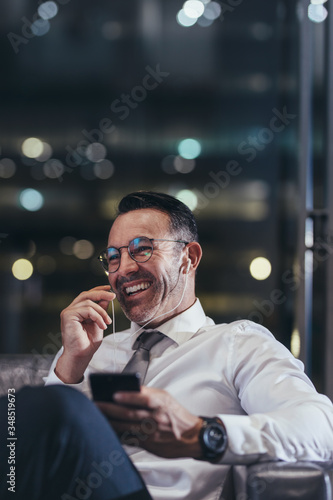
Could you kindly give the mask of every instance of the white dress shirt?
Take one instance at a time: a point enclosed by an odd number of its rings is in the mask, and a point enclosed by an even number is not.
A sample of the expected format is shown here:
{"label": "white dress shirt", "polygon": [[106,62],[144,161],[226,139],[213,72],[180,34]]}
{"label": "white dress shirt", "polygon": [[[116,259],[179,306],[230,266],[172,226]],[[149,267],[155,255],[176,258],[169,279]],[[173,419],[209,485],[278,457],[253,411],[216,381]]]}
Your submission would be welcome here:
{"label": "white dress shirt", "polygon": [[[228,468],[227,464],[247,464],[255,461],[274,460],[294,461],[299,460],[316,460],[321,461],[333,459],[333,405],[326,396],[318,394],[303,370],[303,364],[298,360],[262,326],[247,320],[236,321],[230,324],[215,325],[205,314],[198,299],[192,307],[158,327],[167,336],[151,349],[151,360],[144,385],[165,389],[194,415],[220,416],[227,430],[229,445],[221,463],[216,465],[188,458],[168,459],[158,457],[142,449],[126,446],[126,450],[142,476],[154,500],[216,500],[219,496]],[[121,371],[133,354],[132,345],[140,333],[138,325],[132,323],[130,329],[104,338],[101,346],[94,356],[85,374],[84,381],[73,386],[90,396],[90,390],[87,378],[90,372]],[[53,363],[46,384],[62,383],[53,371],[61,350]]]}

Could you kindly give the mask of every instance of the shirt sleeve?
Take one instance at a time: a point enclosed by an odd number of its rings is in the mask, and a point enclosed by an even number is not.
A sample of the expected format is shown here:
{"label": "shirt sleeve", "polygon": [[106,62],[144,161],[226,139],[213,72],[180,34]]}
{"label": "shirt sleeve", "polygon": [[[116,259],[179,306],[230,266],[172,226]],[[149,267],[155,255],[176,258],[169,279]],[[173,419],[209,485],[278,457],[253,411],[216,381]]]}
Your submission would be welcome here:
{"label": "shirt sleeve", "polygon": [[62,346],[56,355],[52,363],[47,377],[44,378],[44,382],[46,386],[49,385],[67,385],[76,389],[85,394],[90,398],[91,397],[91,393],[88,382],[88,374],[89,370],[86,370],[84,377],[82,382],[75,384],[66,384],[55,374],[55,369],[57,362],[61,355],[63,351],[63,347]]}
{"label": "shirt sleeve", "polygon": [[246,464],[256,461],[279,460],[292,462],[298,460],[324,461],[333,459],[333,407],[331,401],[325,396],[317,393],[312,383],[304,372],[303,364],[292,356],[288,349],[278,342],[268,330],[249,321],[238,322],[234,329],[229,364],[229,376],[246,415],[231,415],[223,413],[219,415],[226,427],[228,436],[228,448],[221,463]]}

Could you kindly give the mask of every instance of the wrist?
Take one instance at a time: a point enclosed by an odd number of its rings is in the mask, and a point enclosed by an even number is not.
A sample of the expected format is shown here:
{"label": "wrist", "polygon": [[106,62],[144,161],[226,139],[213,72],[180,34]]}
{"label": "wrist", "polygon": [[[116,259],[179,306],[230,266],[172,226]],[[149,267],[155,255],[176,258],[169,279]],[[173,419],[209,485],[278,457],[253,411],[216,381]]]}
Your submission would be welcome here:
{"label": "wrist", "polygon": [[68,357],[64,352],[60,357],[56,365],[55,370],[56,375],[63,383],[68,384],[77,384],[82,382],[84,373],[89,363],[90,359]]}
{"label": "wrist", "polygon": [[202,453],[201,448],[199,437],[203,423],[203,420],[199,417],[197,417],[197,420],[194,426],[183,434],[182,437],[184,444],[186,444],[186,456],[192,458],[199,459]]}

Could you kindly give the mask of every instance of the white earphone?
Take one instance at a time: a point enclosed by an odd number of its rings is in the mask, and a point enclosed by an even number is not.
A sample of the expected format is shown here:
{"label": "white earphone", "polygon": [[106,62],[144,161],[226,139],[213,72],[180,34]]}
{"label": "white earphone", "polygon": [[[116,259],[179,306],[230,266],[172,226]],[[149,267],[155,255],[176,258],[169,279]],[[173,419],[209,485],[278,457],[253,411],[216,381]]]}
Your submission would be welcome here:
{"label": "white earphone", "polygon": [[189,258],[187,261],[187,265],[186,269],[185,274],[188,274],[190,269],[191,264],[191,260]]}

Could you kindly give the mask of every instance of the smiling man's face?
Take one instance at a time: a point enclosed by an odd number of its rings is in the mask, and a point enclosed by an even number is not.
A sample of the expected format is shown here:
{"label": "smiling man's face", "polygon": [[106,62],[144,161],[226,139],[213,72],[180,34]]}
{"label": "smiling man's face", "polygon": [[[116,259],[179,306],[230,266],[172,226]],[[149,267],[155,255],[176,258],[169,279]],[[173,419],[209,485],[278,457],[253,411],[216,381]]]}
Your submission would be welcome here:
{"label": "smiling man's face", "polygon": [[[182,303],[177,306],[182,296],[185,284],[185,276],[182,270],[185,258],[184,249],[185,245],[180,243],[153,241],[154,248],[152,256],[147,262],[139,263],[131,258],[126,248],[121,248],[121,259],[119,269],[114,273],[109,274],[109,281],[125,314],[130,320],[142,325],[153,318],[165,313],[161,318],[151,322],[149,327],[155,327],[179,313],[188,306]],[[131,240],[140,236],[157,239],[161,238],[174,240],[179,239],[171,234],[168,215],[155,209],[139,209],[118,216],[111,229],[108,241],[108,246],[118,248],[128,245]],[[167,313],[175,308],[171,314]]]}

